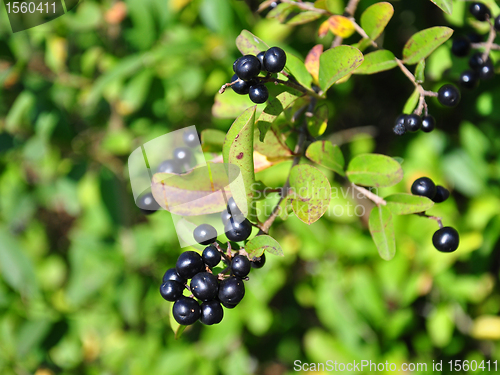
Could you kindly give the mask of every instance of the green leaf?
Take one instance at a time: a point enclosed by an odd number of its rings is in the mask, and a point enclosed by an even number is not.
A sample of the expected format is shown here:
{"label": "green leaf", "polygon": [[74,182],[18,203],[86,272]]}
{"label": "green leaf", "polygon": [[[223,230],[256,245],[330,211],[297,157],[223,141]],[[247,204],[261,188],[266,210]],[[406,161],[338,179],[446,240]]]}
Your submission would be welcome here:
{"label": "green leaf", "polygon": [[369,229],[380,256],[385,260],[391,260],[395,254],[395,235],[391,212],[386,206],[375,206],[372,210],[369,217]]}
{"label": "green leaf", "polygon": [[453,10],[453,4],[452,0],[429,0],[433,3],[446,13],[451,15]]}
{"label": "green leaf", "polygon": [[237,94],[231,89],[227,89],[223,94],[216,93],[214,103],[212,107],[212,115],[217,118],[231,119],[235,118],[245,110],[255,104],[249,99],[248,95],[241,95]]}
{"label": "green leaf", "polygon": [[249,255],[250,260],[254,257],[259,257],[265,252],[271,253],[271,254],[279,256],[284,256],[283,251],[279,243],[275,239],[268,235],[257,235],[246,243],[245,248],[246,251]]}
{"label": "green leaf", "polygon": [[365,186],[386,187],[392,186],[400,182],[403,177],[403,171],[399,163],[390,157],[385,155],[375,154],[361,154],[352,159],[348,166],[346,173],[348,178],[352,183]]}
{"label": "green leaf", "polygon": [[313,77],[311,75],[308,71],[304,63],[297,57],[292,54],[287,53],[287,59],[285,69],[288,72],[293,75],[296,80],[303,86],[308,89],[310,89]]}
{"label": "green leaf", "polygon": [[323,53],[320,57],[319,80],[320,88],[324,91],[328,90],[334,83],[360,66],[363,61],[363,54],[357,49],[349,46],[344,45],[332,48]]}
{"label": "green leaf", "polygon": [[122,113],[129,114],[135,112],[141,108],[146,100],[149,93],[152,82],[154,77],[154,73],[153,69],[144,69],[144,70],[133,76],[123,92],[120,105]]}
{"label": "green leaf", "polygon": [[415,64],[429,56],[434,50],[449,39],[453,33],[453,30],[447,27],[434,27],[425,29],[413,35],[406,43],[403,50],[403,62],[410,65]]}
{"label": "green leaf", "polygon": [[1,226],[0,231],[0,274],[2,275],[2,279],[14,290],[18,292],[23,296],[31,297],[37,290],[35,274],[34,269],[29,257],[27,256],[16,238],[11,235],[11,234]]}
{"label": "green leaf", "polygon": [[292,105],[299,96],[303,95],[298,91],[290,89],[279,94],[276,97],[269,100],[267,105],[257,120],[256,124],[260,132],[260,136],[259,138],[261,142],[264,141],[265,136],[272,124],[281,113],[291,105]]}
{"label": "green leaf", "polygon": [[341,175],[344,175],[344,167],[345,163],[343,155],[338,145],[333,145],[332,142],[323,140],[324,141],[317,141],[313,143],[307,148],[306,153],[306,157],[315,162],[327,168],[332,170]]}
{"label": "green leaf", "polygon": [[[254,165],[253,158],[254,128],[256,105],[243,112],[234,122],[225,137],[223,148],[223,161],[227,163],[238,166],[240,169],[243,180],[244,191],[231,191],[236,202],[246,199],[246,207],[250,209],[254,207],[253,202],[253,198],[252,185],[255,181]],[[248,213],[253,216],[253,211]]]}
{"label": "green leaf", "polygon": [[315,109],[312,117],[306,117],[307,125],[310,133],[313,137],[317,137],[322,135],[326,131],[329,114],[328,106],[326,103],[319,106]]}
{"label": "green leaf", "polygon": [[408,99],[403,109],[403,113],[406,114],[411,114],[414,110],[419,102],[420,96],[418,89],[415,89],[411,96]]}
{"label": "green leaf", "polygon": [[260,52],[269,49],[269,46],[260,39],[247,30],[243,30],[240,34],[236,39],[236,45],[239,51],[244,55],[251,54],[256,55]]}
{"label": "green leaf", "polygon": [[172,312],[173,304],[175,303],[171,302],[169,303],[170,307],[169,320],[171,328],[174,334],[175,339],[178,340],[182,335],[184,331],[187,327],[186,325],[180,325],[174,318]]}
{"label": "green leaf", "polygon": [[203,152],[221,152],[226,134],[226,133],[220,130],[214,129],[204,129],[201,133],[201,144]]}
{"label": "green leaf", "polygon": [[370,38],[372,40],[376,40],[384,30],[392,16],[393,16],[394,10],[393,6],[389,3],[385,2],[381,2],[372,5],[365,10],[361,16],[361,21],[360,19],[361,26]]}
{"label": "green leaf", "polygon": [[393,53],[387,50],[381,50],[373,52],[364,55],[364,60],[362,64],[352,73],[357,74],[372,74],[377,73],[383,71],[389,70],[397,66],[397,62]]}
{"label": "green leaf", "polygon": [[255,128],[254,141],[254,150],[259,153],[267,157],[267,159],[272,161],[283,160],[290,158],[293,154],[289,147],[286,144],[283,138],[282,134],[278,135],[273,131],[267,132],[263,143],[259,139],[259,130]]}
{"label": "green leaf", "polygon": [[404,193],[397,193],[388,196],[383,199],[387,202],[387,206],[390,210],[392,214],[397,215],[404,215],[422,212],[424,212],[434,206],[434,202],[427,197],[417,196],[413,195]]}
{"label": "green leaf", "polygon": [[321,14],[317,12],[313,11],[307,11],[297,14],[299,15],[294,16],[287,21],[286,24],[293,26],[295,25],[299,25],[314,21],[315,20],[321,17]]}
{"label": "green leaf", "polygon": [[294,166],[290,172],[289,179],[292,192],[288,195],[294,212],[300,220],[307,224],[311,224],[318,220],[325,213],[328,208],[331,196],[331,189],[329,181],[320,170],[310,165],[303,164]]}
{"label": "green leaf", "polygon": [[419,61],[415,70],[415,77],[417,81],[418,82],[423,83],[425,80],[425,68],[426,64],[425,60],[420,60],[422,61]]}
{"label": "green leaf", "polygon": [[267,14],[266,18],[276,18],[280,23],[284,23],[286,20],[288,16],[293,10],[298,8],[295,5],[287,3],[280,3],[273,9]]}

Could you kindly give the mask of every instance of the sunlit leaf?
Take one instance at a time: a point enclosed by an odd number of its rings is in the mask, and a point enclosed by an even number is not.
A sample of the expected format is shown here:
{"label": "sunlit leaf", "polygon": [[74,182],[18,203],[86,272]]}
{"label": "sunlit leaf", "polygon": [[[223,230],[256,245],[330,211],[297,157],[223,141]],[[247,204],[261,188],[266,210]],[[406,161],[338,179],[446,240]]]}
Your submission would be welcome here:
{"label": "sunlit leaf", "polygon": [[330,141],[322,140],[324,141],[317,141],[313,143],[307,148],[306,153],[306,157],[315,162],[327,168],[332,170],[341,175],[344,175],[344,158],[342,153],[340,149],[337,145],[333,145]]}
{"label": "sunlit leaf", "polygon": [[250,260],[254,257],[259,257],[265,252],[275,255],[280,256],[284,256],[283,251],[279,243],[275,239],[268,235],[257,235],[246,243],[245,248],[246,252],[249,254]]}
{"label": "sunlit leaf", "polygon": [[422,212],[424,212],[434,206],[434,202],[426,197],[413,195],[404,193],[397,193],[388,196],[383,199],[387,202],[387,206],[390,210],[392,214],[397,215],[404,215]]}
{"label": "sunlit leaf", "polygon": [[369,229],[380,256],[385,260],[391,260],[395,254],[395,238],[394,227],[390,210],[385,206],[375,206],[370,213],[369,222]]}
{"label": "sunlit leaf", "polygon": [[322,54],[320,58],[319,79],[319,83],[322,90],[325,91],[329,89],[333,84],[357,68],[363,61],[363,55],[358,49],[348,46],[343,45],[329,49]]}
{"label": "sunlit leaf", "polygon": [[372,74],[391,69],[397,66],[397,62],[393,53],[387,50],[378,50],[364,55],[364,60],[362,64],[352,73],[357,74]]}
{"label": "sunlit leaf", "polygon": [[399,163],[390,157],[385,155],[377,154],[361,154],[352,159],[348,166],[346,173],[347,177],[352,183],[365,186],[384,187],[392,186],[400,182],[403,177],[403,171]]}
{"label": "sunlit leaf", "polygon": [[415,64],[429,56],[433,51],[450,38],[453,33],[453,30],[447,27],[434,27],[425,29],[414,34],[406,43],[403,50],[403,62],[410,65]]}

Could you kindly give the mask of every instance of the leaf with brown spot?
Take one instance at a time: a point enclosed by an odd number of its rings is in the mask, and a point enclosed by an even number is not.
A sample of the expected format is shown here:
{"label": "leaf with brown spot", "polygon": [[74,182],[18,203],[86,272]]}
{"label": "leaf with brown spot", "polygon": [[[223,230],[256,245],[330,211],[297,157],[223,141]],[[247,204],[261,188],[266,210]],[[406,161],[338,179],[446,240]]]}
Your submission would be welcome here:
{"label": "leaf with brown spot", "polygon": [[341,175],[345,175],[344,170],[344,163],[345,163],[343,155],[340,149],[337,145],[333,145],[332,142],[325,140],[321,141],[317,141],[313,143],[307,148],[306,153],[306,157],[320,165],[332,170]]}
{"label": "leaf with brown spot", "polygon": [[336,82],[347,75],[358,67],[363,61],[363,54],[357,49],[353,47],[344,45],[335,47],[328,50],[321,54],[320,58],[319,79],[319,84],[323,92],[327,90]]}
{"label": "leaf with brown spot", "polygon": [[312,76],[315,83],[318,84],[319,69],[320,61],[320,55],[322,54],[323,50],[323,46],[322,44],[318,44],[312,48],[306,57],[305,62],[305,66],[308,71],[311,75]]}
{"label": "leaf with brown spot", "polygon": [[361,16],[360,22],[363,29],[371,40],[377,39],[384,30],[394,13],[394,8],[390,3],[384,2],[380,2],[372,5],[365,10]]}
{"label": "leaf with brown spot", "polygon": [[433,51],[449,39],[453,33],[453,30],[447,27],[430,27],[432,28],[425,29],[416,33],[408,40],[403,49],[403,62],[410,65],[415,64],[429,56]]}
{"label": "leaf with brown spot", "polygon": [[279,243],[275,239],[268,235],[259,235],[254,237],[245,244],[245,250],[249,255],[250,260],[254,257],[259,257],[265,252],[275,255],[280,256],[284,256],[283,251]]}
{"label": "leaf with brown spot", "polygon": [[260,39],[247,30],[243,30],[240,34],[236,39],[236,45],[238,49],[243,55],[250,54],[256,55],[260,52],[269,49],[268,45]]}
{"label": "leaf with brown spot", "polygon": [[[238,117],[233,123],[226,136],[223,146],[223,158],[225,163],[233,164],[239,167],[243,183],[238,189],[231,188],[232,194],[239,207],[246,211],[241,207],[245,207],[249,210],[253,208],[253,199],[252,186],[255,180],[253,157],[254,129],[256,105],[249,108]],[[249,212],[251,217],[253,212]]]}
{"label": "leaf with brown spot", "polygon": [[329,206],[331,195],[331,187],[329,181],[322,172],[313,166],[305,164],[301,164],[293,167],[290,172],[289,179],[291,190],[288,197],[293,210],[297,217],[306,224],[312,224],[323,216]]}
{"label": "leaf with brown spot", "polygon": [[351,36],[355,32],[355,28],[353,23],[346,17],[339,15],[332,15],[328,20],[328,25],[330,30],[333,34],[343,38],[347,38]]}

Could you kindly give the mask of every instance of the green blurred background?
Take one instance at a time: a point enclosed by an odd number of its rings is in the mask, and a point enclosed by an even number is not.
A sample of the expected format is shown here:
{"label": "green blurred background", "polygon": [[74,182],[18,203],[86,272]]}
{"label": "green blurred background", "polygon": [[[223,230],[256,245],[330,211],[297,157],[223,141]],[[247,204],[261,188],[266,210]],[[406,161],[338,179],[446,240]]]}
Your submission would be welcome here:
{"label": "green blurred background", "polygon": [[[127,174],[127,157],[136,147],[167,132],[195,124],[199,130],[210,128],[227,131],[233,119],[216,119],[211,114],[215,93],[232,75],[232,63],[239,54],[233,41],[242,29],[248,29],[271,45],[279,45],[303,58],[316,43],[331,44],[331,34],[321,41],[317,36],[318,21],[295,28],[253,13],[245,1],[207,0],[128,0],[121,2],[85,0],[73,11],[54,21],[20,33],[11,33],[4,7],[0,13],[0,374],[61,374],[238,374],[293,375],[293,361],[311,362],[369,360],[376,362],[426,362],[431,373],[432,361],[500,359],[500,241],[500,77],[483,84],[475,92],[463,93],[461,106],[450,111],[431,101],[430,112],[438,119],[438,131],[395,137],[390,128],[414,87],[400,72],[395,70],[372,76],[356,76],[329,91],[330,121],[325,137],[341,142],[346,158],[365,152],[379,152],[403,158],[404,180],[395,187],[378,193],[408,192],[413,179],[426,175],[452,190],[452,198],[429,211],[460,231],[461,245],[454,254],[437,253],[430,242],[437,223],[417,216],[396,217],[397,256],[389,262],[381,260],[367,230],[366,217],[358,218],[347,206],[359,203],[342,195],[332,200],[332,213],[309,227],[293,217],[285,222],[278,220],[270,232],[283,245],[284,258],[269,256],[265,268],[251,272],[243,301],[235,310],[226,310],[223,323],[209,328],[195,323],[177,342],[169,325],[169,305],[157,291],[164,271],[173,266],[181,251],[168,212],[162,211],[146,217],[135,207]],[[418,30],[435,25],[449,25],[464,35],[476,27],[465,14],[465,2],[455,1],[454,15],[445,17],[429,0],[394,1],[395,13],[384,36],[384,46],[399,55],[407,38]],[[450,55],[451,40],[435,52],[427,62],[427,88],[436,89],[444,82],[456,80],[467,63]],[[258,175],[268,186],[282,186],[290,164],[284,163]],[[376,1],[362,0],[357,14]],[[333,188],[343,184],[330,175]],[[490,1],[496,15],[499,8]]]}

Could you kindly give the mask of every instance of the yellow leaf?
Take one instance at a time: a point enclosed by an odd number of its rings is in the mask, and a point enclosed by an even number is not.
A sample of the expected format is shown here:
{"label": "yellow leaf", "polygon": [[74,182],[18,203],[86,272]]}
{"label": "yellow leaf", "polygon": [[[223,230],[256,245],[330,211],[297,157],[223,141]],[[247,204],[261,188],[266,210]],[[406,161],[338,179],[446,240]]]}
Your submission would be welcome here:
{"label": "yellow leaf", "polygon": [[321,38],[325,36],[330,28],[328,20],[326,21],[324,21],[320,26],[318,32],[318,36]]}
{"label": "yellow leaf", "polygon": [[323,50],[323,45],[319,44],[318,44],[311,49],[307,56],[305,60],[305,66],[308,71],[312,76],[314,80],[315,83],[318,84],[319,68],[319,63],[320,55],[322,54]]}
{"label": "yellow leaf", "polygon": [[353,23],[347,18],[339,15],[335,15],[330,17],[327,21],[331,32],[336,35],[343,38],[347,38],[355,32],[355,28]]}
{"label": "yellow leaf", "polygon": [[474,321],[473,326],[471,332],[471,336],[476,339],[483,340],[500,340],[500,317],[496,316],[489,316],[485,315],[479,317]]}

